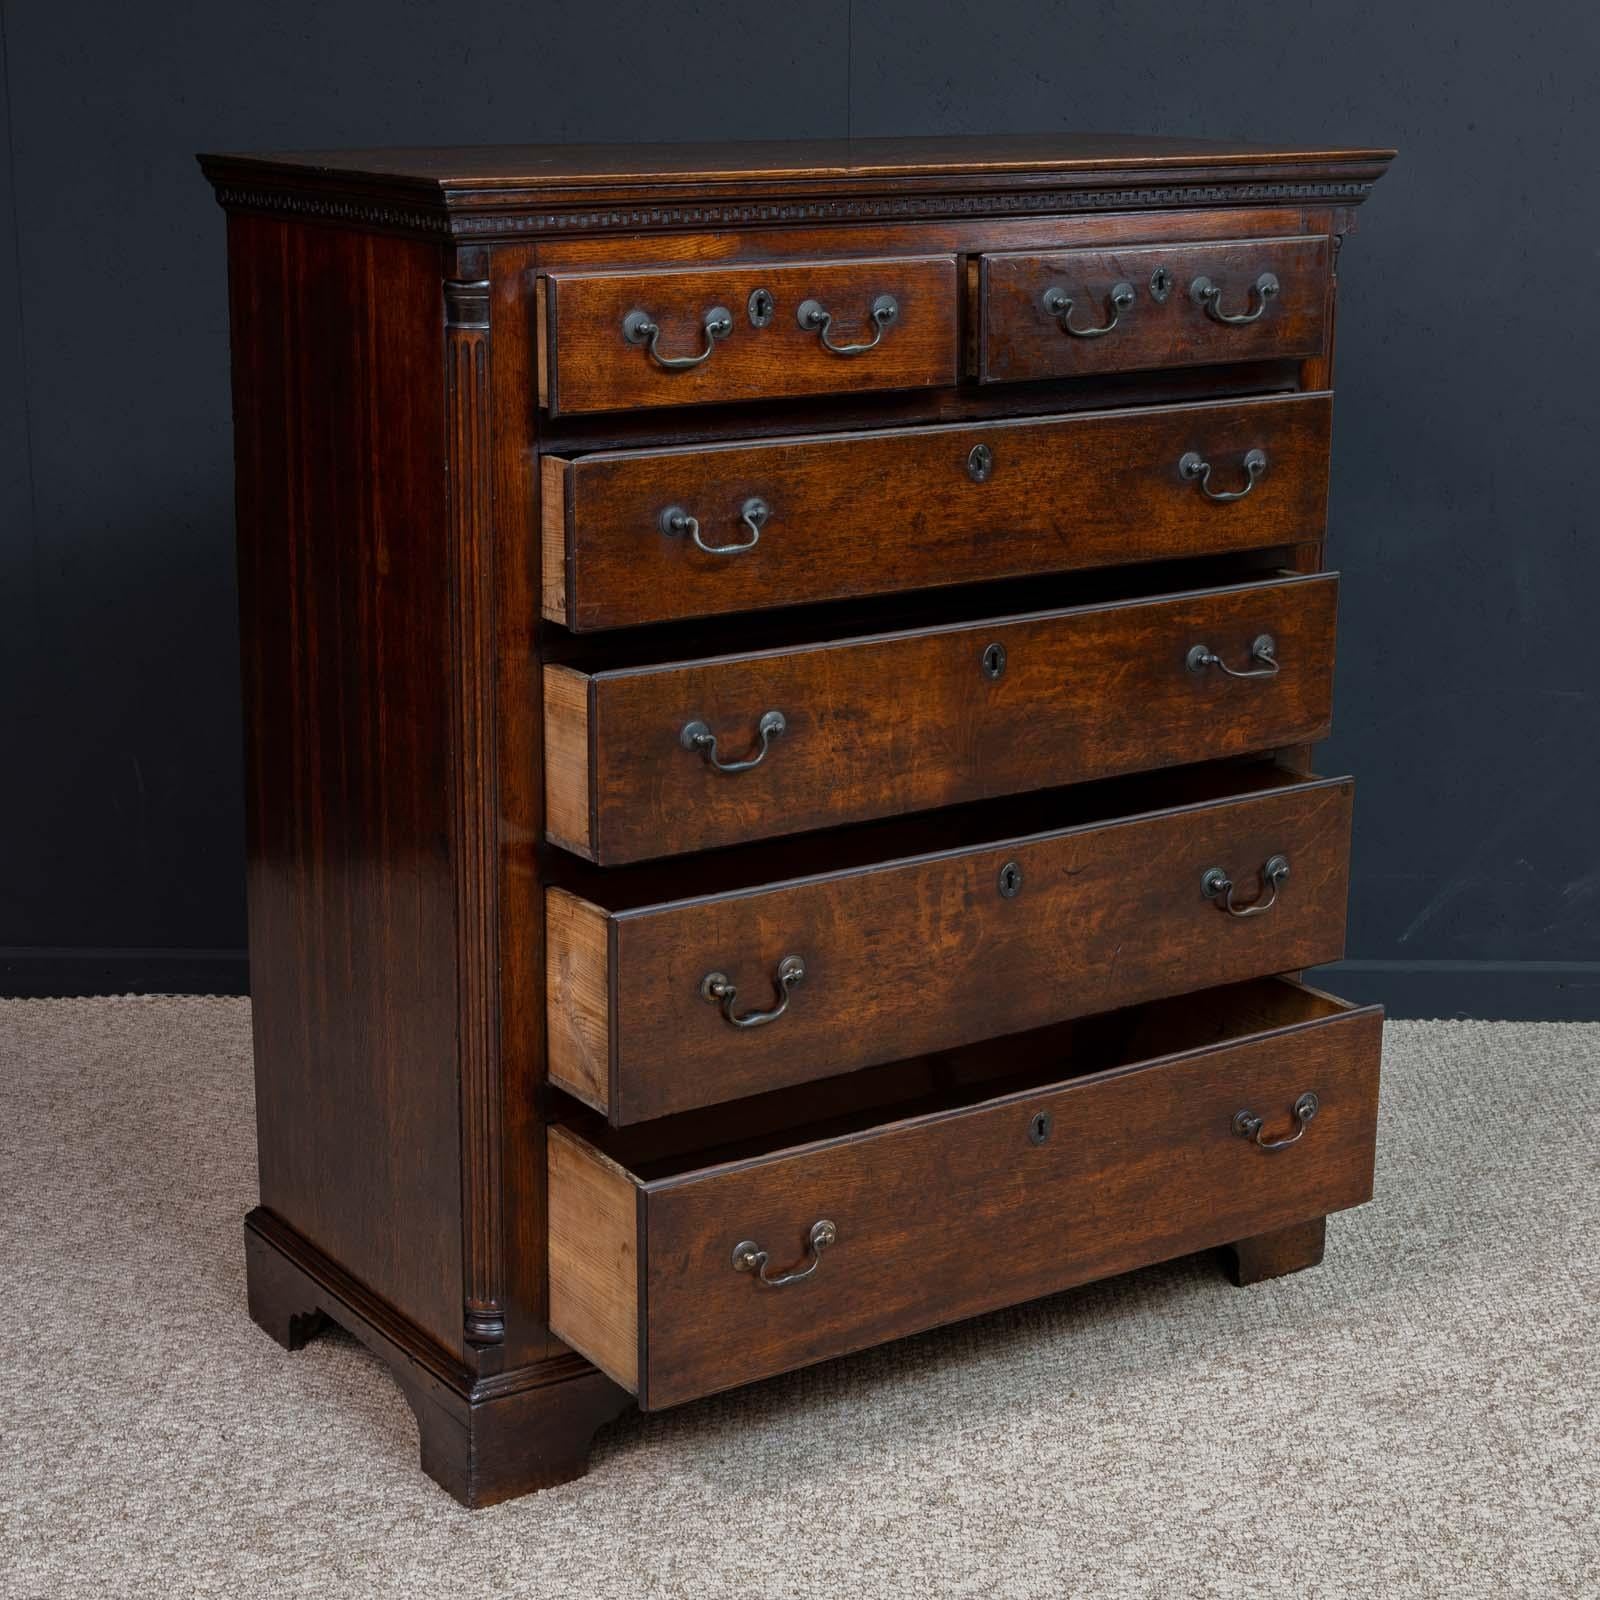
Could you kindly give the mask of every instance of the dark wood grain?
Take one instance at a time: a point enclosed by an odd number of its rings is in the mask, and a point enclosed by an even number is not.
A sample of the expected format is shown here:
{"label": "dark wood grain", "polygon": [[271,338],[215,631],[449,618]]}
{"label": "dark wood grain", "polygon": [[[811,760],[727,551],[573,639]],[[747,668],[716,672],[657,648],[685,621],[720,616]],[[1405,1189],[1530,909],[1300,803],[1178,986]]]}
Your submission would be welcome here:
{"label": "dark wood grain", "polygon": [[[958,310],[954,256],[930,256],[615,273],[550,273],[544,280],[547,401],[551,415],[952,384],[957,376]],[[709,359],[689,368],[668,370],[622,334],[629,313],[642,310],[661,330],[660,354],[671,359],[699,354],[707,347],[703,318],[715,306],[731,313],[732,332],[715,343]],[[840,346],[870,342],[878,332],[869,315],[878,295],[892,294],[899,312],[873,349],[848,357],[832,353],[797,319],[801,305],[814,298],[832,315],[829,339]],[[747,309],[751,294],[760,288],[773,297],[770,323],[753,326]]]}
{"label": "dark wood grain", "polygon": [[464,1339],[460,1108],[457,1079],[457,945],[451,785],[451,574],[445,504],[443,261],[438,247],[241,216],[229,223],[238,533],[247,771],[249,918],[261,1203],[451,1350]]}
{"label": "dark wood grain", "polygon": [[[704,897],[611,912],[610,973],[586,978],[586,991],[611,995],[605,1038],[611,1088],[606,1113],[620,1125],[1126,1004],[1339,959],[1343,949],[1351,795],[1349,780],[1290,780],[1271,791],[1008,840],[720,895],[714,865],[702,874]],[[807,971],[780,1020],[761,1027],[737,1029],[700,992],[706,973],[723,972],[738,986],[740,1011],[774,1004],[774,971],[786,955],[801,956]],[[1219,865],[1237,882],[1241,901],[1256,896],[1262,865],[1277,852],[1289,856],[1293,874],[1272,912],[1246,919],[1231,918],[1200,893],[1203,872]],[[1023,874],[1020,894],[1002,898],[997,880],[1009,861]],[[552,925],[550,960],[568,972],[583,954],[557,947]]]}
{"label": "dark wood grain", "polygon": [[1208,240],[1283,236],[1308,232],[1304,206],[1281,203],[1203,209],[1107,210],[1077,215],[1027,211],[1003,217],[949,217],[932,225],[908,213],[882,219],[860,219],[847,230],[797,215],[768,228],[748,229],[701,226],[680,232],[610,232],[601,237],[541,239],[536,245],[508,244],[507,254],[534,254],[543,270],[596,270],[601,267],[653,267],[712,263],[802,261],[941,252],[972,258],[981,253],[1028,249],[1057,249],[1164,240]]}
{"label": "dark wood grain", "polygon": [[461,1076],[463,1257],[466,1340],[475,1347],[501,1346],[506,1332],[502,1107],[503,1101],[497,1028],[499,951],[496,773],[498,728],[494,698],[495,545],[492,521],[493,477],[491,403],[490,283],[480,276],[480,256],[470,254],[457,264],[472,275],[445,280],[445,417],[452,626],[451,751],[458,988],[458,1057]]}
{"label": "dark wood grain", "polygon": [[[495,1015],[501,1099],[500,1107],[505,1329],[501,1355],[506,1371],[561,1351],[545,1326],[547,1228],[545,1214],[543,1103],[545,1017],[543,884],[537,854],[543,836],[544,748],[536,618],[541,581],[538,523],[537,410],[529,403],[536,360],[532,282],[519,261],[500,252],[478,251],[490,279],[491,401],[490,452],[492,467],[491,516],[486,536],[493,549],[493,643],[491,653],[495,692],[494,844],[498,956]],[[456,269],[467,276],[471,260],[459,260]]]}
{"label": "dark wood grain", "polygon": [[[639,1183],[640,1402],[655,1409],[931,1326],[1362,1203],[1371,1196],[1381,1013],[1338,1009],[1307,992],[1297,1019],[1217,1044],[1204,1006],[1189,1038],[1164,1057],[1059,1062],[1057,1081],[1007,1096],[745,1160],[679,1171]],[[1240,1108],[1285,1109],[1309,1089],[1322,1103],[1301,1144],[1270,1155],[1231,1131]],[[770,1252],[772,1273],[799,1267],[807,1258],[807,1232],[819,1218],[835,1222],[839,1237],[808,1280],[774,1292],[731,1266],[734,1245],[748,1238]],[[1041,1114],[1050,1120],[1042,1143],[1029,1130]]]}
{"label": "dark wood grain", "polygon": [[[980,262],[977,372],[986,383],[1093,373],[1320,354],[1325,344],[1330,241],[1325,237],[1151,245],[1137,248],[985,255]],[[1112,331],[1100,337],[1069,337],[1043,303],[1046,292],[1059,286],[1075,303],[1070,322],[1076,327],[1106,324],[1111,290],[1120,281],[1130,282],[1136,297]],[[1231,314],[1249,313],[1259,303],[1252,286],[1265,270],[1277,275],[1281,288],[1258,319],[1242,325],[1220,324],[1190,297],[1191,283],[1202,274],[1224,289],[1220,309]],[[1153,298],[1149,284],[1158,267],[1171,273],[1171,290],[1163,304]]]}
{"label": "dark wood grain", "polygon": [[[602,864],[614,864],[1160,767],[1236,755],[1324,736],[1329,720],[1337,581],[1326,577],[1251,584],[1159,599],[1008,617],[696,662],[601,672],[590,677],[585,768],[571,762],[547,767],[550,813],[570,819],[558,842]],[[733,775],[719,771],[679,739],[683,727],[700,720],[717,736],[719,760],[745,759],[758,750],[758,721],[776,709],[788,723],[755,769]],[[1245,681],[1187,665],[1190,649],[1205,643],[1237,670],[1251,670],[1251,643],[1264,634],[1277,642],[1278,676]],[[546,667],[568,698],[582,677],[563,667]],[[982,664],[992,646],[1006,653],[997,679]]]}
{"label": "dark wood grain", "polygon": [[229,208],[289,211],[334,219],[347,228],[385,229],[474,239],[646,233],[720,226],[739,229],[805,220],[856,225],[872,221],[1138,211],[1158,208],[1362,202],[1394,152],[1360,147],[1292,147],[1110,135],[1049,135],[641,146],[512,146],[479,150],[379,150],[204,156],[201,164]]}
{"label": "dark wood grain", "polygon": [[[546,617],[579,631],[1090,567],[1222,552],[1321,539],[1325,518],[1331,397],[1323,395],[1149,408],[951,427],[897,429],[764,442],[545,458],[545,511]],[[1215,465],[1219,481],[1240,478],[1244,454],[1257,447],[1268,455],[1268,470],[1243,500],[1217,505],[1178,471],[1184,454],[1196,450]],[[699,520],[705,544],[746,543],[751,537],[740,511],[751,496],[770,508],[755,548],[735,555],[710,555],[659,525],[662,510],[676,504]],[[968,463],[979,447],[991,455],[986,474],[976,479]]]}
{"label": "dark wood grain", "polygon": [[[560,1320],[601,1317],[607,1361],[636,1360],[631,1382],[658,1405],[1181,1250],[1226,1244],[1247,1279],[1311,1262],[1324,1215],[1370,1187],[1371,1142],[1335,1042],[1357,1023],[1339,1003],[1261,975],[1332,959],[1342,949],[1350,787],[1285,772],[1327,728],[1334,580],[1284,581],[1321,567],[1338,245],[1390,152],[1054,136],[767,147],[553,148],[206,158],[229,217],[261,1200],[245,1235],[251,1315],[291,1349],[335,1321],[392,1368],[417,1416],[425,1469],[466,1504],[482,1504],[581,1473],[592,1430],[628,1400],[551,1329],[550,1274],[562,1280]],[[1020,314],[1026,267],[1145,268],[1157,254],[1179,275],[1160,336],[1148,304],[1076,366]],[[802,1255],[814,1175],[853,1209],[819,1278],[822,1315],[731,1272],[732,1234],[756,1229],[779,1269]],[[675,743],[683,716],[709,719],[731,755],[756,700],[803,691],[786,736],[756,772],[721,780]],[[706,305],[727,303],[737,333],[688,376],[655,370],[619,328],[641,287],[665,287],[663,348],[689,349]],[[1282,1157],[1217,1135],[1223,1104],[1247,1092],[1274,1128],[1323,1057],[1324,1116]],[[666,495],[731,533],[745,492],[772,504],[757,556],[717,561],[655,531]],[[1257,271],[1307,265],[1251,329],[1205,324],[1181,277],[1201,262],[1236,308]],[[875,293],[896,293],[902,314],[871,355],[835,358],[793,320],[801,298],[821,298],[853,341]],[[699,994],[707,970],[729,972],[742,1009],[770,1004],[773,967],[791,951],[809,963],[785,1017],[740,1032]],[[1271,913],[1234,921],[1199,893],[1202,869],[1221,865],[1249,896],[1273,851],[1293,868]],[[1277,635],[1282,675],[1250,684],[1173,665],[1188,632],[1240,665],[1256,630]],[[1252,447],[1272,464],[1246,501],[1212,506],[1175,468],[1191,447],[1229,473]],[[1014,1147],[1026,1099],[1094,1095],[1058,1108],[1050,1142]],[[603,1177],[550,1195],[545,1152],[556,1137]],[[630,1241],[646,1272],[616,1295],[602,1270]],[[755,286],[778,301],[765,331],[747,321]],[[975,442],[996,452],[985,483],[965,471]],[[984,679],[981,647],[1005,643],[1006,672]],[[979,1250],[935,1234],[954,1215]],[[1022,871],[1016,898],[998,893],[1005,861]],[[1013,365],[991,366],[1002,320]],[[1315,309],[1296,298],[1324,267]]]}
{"label": "dark wood grain", "polygon": [[504,1374],[484,1378],[420,1335],[412,1322],[268,1212],[258,1209],[245,1220],[245,1250],[250,1316],[286,1349],[297,1349],[329,1323],[336,1323],[382,1360],[403,1392],[417,1422],[422,1470],[463,1504],[474,1509],[569,1480],[584,1473],[594,1432],[630,1406],[629,1394],[567,1350]]}
{"label": "dark wood grain", "polygon": [[1274,975],[1077,1017],[1005,1037],[1004,1050],[988,1039],[617,1128],[594,1110],[556,1101],[551,1118],[640,1182],[674,1176],[690,1169],[751,1160],[796,1146],[865,1133],[886,1123],[951,1110],[1115,1063],[1167,1055],[1201,1043],[1220,1043],[1300,1021],[1345,1010],[1348,1002]]}
{"label": "dark wood grain", "polygon": [[1287,167],[1317,164],[1330,158],[1386,160],[1395,153],[1384,148],[1281,144],[1144,134],[1059,131],[1046,133],[761,141],[730,141],[411,147],[256,153],[202,158],[282,168],[305,180],[334,173],[392,178],[418,185],[566,188],[578,182],[622,186],[644,183],[657,193],[693,179],[778,177],[803,180],[854,174],[888,177],[943,176],[969,171],[1053,174],[1086,168],[1251,166],[1267,159]]}
{"label": "dark wood grain", "polygon": [[1237,1287],[1243,1287],[1310,1268],[1320,1264],[1325,1253],[1326,1217],[1319,1216],[1227,1243],[1224,1253],[1230,1276]]}

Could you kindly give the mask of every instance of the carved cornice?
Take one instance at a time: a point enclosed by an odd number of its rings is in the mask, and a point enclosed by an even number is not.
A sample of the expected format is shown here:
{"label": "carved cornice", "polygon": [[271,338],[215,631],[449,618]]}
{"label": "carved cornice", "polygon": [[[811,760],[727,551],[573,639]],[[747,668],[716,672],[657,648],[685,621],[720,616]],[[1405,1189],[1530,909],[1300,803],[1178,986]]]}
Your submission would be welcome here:
{"label": "carved cornice", "polygon": [[333,195],[266,187],[258,188],[220,186],[215,190],[217,202],[226,210],[285,215],[330,221],[385,231],[420,232],[446,237],[451,231],[448,212],[358,198],[342,199]]}
{"label": "carved cornice", "polygon": [[448,239],[496,239],[689,230],[710,227],[848,222],[885,222],[1258,205],[1360,205],[1374,189],[1374,178],[1313,177],[1302,180],[1184,181],[1113,186],[986,189],[969,192],[878,193],[812,197],[732,198],[678,203],[552,206],[546,197],[512,191],[438,190],[409,201],[389,195],[363,195],[316,188],[222,182],[215,193],[226,209],[328,221],[354,227]]}

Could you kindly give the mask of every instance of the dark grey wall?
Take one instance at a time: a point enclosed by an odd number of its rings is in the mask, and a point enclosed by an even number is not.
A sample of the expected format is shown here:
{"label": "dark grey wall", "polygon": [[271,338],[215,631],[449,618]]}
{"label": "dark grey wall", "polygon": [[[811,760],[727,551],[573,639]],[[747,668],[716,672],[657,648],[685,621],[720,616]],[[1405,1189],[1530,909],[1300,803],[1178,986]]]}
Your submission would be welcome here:
{"label": "dark grey wall", "polygon": [[806,136],[1092,128],[1400,146],[1344,255],[1331,557],[1346,573],[1336,737],[1323,764],[1360,775],[1348,989],[1384,996],[1399,1011],[1600,1016],[1600,749],[1594,619],[1600,564],[1589,476],[1600,338],[1597,256],[1600,23],[1591,0],[1535,0],[1521,7],[1352,0],[1256,7],[911,0],[820,0],[787,10],[728,3],[533,5],[491,0],[279,0],[273,4],[38,5],[1,0],[9,159],[0,173],[0,663],[6,671],[0,735],[0,987],[223,986],[238,980],[243,908],[222,219],[191,160],[195,149],[397,143]]}

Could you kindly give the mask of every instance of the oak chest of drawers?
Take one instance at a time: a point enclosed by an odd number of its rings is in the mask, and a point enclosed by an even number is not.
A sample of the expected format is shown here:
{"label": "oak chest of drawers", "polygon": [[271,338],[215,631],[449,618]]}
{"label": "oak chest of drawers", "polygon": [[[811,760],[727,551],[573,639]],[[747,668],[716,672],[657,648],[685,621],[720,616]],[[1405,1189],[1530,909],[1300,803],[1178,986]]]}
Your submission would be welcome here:
{"label": "oak chest of drawers", "polygon": [[1323,568],[1339,247],[1390,153],[1056,137],[759,147],[380,152],[203,158],[228,216],[249,805],[250,931],[262,1205],[246,1221],[251,1315],[291,1350],[332,1318],[389,1362],[418,1415],[424,1468],[466,1503],[481,1504],[581,1472],[593,1430],[629,1404],[663,1407],[1087,1280],[1220,1245],[1245,1283],[1318,1262],[1327,1215],[1371,1196],[1381,1020],[1297,981],[1343,952],[1352,781],[1312,775],[1308,749],[1330,726],[1337,577]]}

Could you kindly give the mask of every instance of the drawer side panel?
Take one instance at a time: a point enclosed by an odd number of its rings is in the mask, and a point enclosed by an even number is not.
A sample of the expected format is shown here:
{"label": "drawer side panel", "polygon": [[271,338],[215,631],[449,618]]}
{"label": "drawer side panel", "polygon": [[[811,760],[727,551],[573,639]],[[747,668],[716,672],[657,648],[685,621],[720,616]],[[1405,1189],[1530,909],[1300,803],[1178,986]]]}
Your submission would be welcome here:
{"label": "drawer side panel", "polygon": [[594,1108],[605,1112],[611,1106],[611,977],[609,920],[599,907],[554,886],[546,891],[547,1070],[551,1081]]}
{"label": "drawer side panel", "polygon": [[631,1393],[638,1391],[638,1191],[628,1176],[587,1145],[555,1126],[548,1130],[549,1319],[551,1330]]}
{"label": "drawer side panel", "polygon": [[547,664],[542,668],[546,832],[555,843],[586,857],[592,854],[590,677],[563,666]]}
{"label": "drawer side panel", "polygon": [[568,497],[568,462],[556,456],[545,456],[540,463],[541,574],[541,612],[547,620],[567,625],[570,613],[567,598],[569,502]]}

